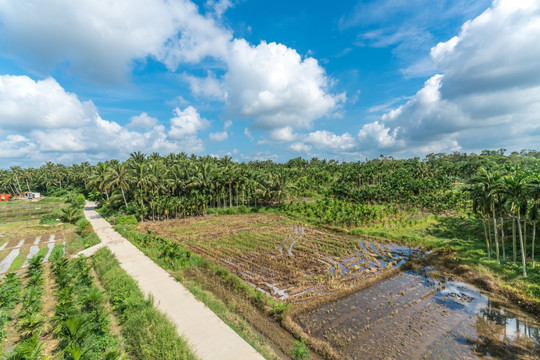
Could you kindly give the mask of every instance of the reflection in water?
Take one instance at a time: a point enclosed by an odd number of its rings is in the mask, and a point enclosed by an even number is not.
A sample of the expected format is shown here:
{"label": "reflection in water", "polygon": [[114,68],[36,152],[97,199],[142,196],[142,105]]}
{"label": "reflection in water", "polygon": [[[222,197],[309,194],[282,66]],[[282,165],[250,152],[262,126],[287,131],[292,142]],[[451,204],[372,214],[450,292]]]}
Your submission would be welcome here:
{"label": "reflection in water", "polygon": [[418,272],[405,272],[334,303],[325,305],[309,313],[300,315],[297,320],[303,327],[309,326],[312,336],[326,340],[335,348],[356,359],[402,358],[453,359],[473,358],[526,359],[540,359],[540,323],[532,317],[511,306],[486,295],[470,285],[451,279],[435,280],[428,275],[429,268]]}

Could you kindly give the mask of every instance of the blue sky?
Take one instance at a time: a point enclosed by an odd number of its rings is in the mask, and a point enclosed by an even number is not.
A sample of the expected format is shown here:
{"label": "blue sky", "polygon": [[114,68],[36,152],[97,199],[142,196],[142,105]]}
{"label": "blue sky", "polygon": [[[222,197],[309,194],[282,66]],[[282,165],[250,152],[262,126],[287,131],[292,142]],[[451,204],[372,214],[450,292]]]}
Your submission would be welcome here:
{"label": "blue sky", "polygon": [[512,150],[538,147],[540,136],[540,46],[540,8],[537,0],[465,1],[425,0],[331,1],[233,0],[122,0],[106,1],[28,0],[17,2],[0,0],[0,168],[13,165],[38,166],[46,161],[69,163],[127,157],[131,152],[158,153],[181,152],[232,157],[239,162],[260,159],[283,161],[299,156],[355,161],[384,154],[398,157],[423,156],[429,153],[505,148]]}

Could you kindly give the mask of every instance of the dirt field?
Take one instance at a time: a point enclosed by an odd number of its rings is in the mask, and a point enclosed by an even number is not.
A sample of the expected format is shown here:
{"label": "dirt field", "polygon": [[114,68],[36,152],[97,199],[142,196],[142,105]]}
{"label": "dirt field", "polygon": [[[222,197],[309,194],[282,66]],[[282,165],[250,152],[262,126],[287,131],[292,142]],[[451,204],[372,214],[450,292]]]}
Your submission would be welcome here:
{"label": "dirt field", "polygon": [[353,285],[383,270],[399,266],[409,258],[419,256],[420,250],[330,231],[298,223],[281,216],[270,214],[250,214],[246,215],[214,216],[167,221],[156,223],[142,223],[137,230],[144,233],[150,230],[155,234],[180,242],[189,250],[204,256],[221,264],[244,280],[276,298],[292,302],[327,293],[339,288]]}

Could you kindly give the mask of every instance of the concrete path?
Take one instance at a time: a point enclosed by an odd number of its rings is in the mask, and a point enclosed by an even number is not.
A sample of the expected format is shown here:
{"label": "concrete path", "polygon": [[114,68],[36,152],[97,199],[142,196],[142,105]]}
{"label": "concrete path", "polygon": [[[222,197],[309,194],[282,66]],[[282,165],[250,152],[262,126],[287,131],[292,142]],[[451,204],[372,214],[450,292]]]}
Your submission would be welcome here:
{"label": "concrete path", "polygon": [[119,261],[123,269],[137,281],[142,291],[153,296],[157,309],[164,313],[176,325],[178,333],[188,341],[191,348],[201,360],[214,360],[265,359],[259,354],[205,305],[194,297],[185,287],[147,257],[126,239],[112,229],[111,225],[96,212],[94,203],[87,202],[83,212],[104,245],[112,251]]}
{"label": "concrete path", "polygon": [[94,255],[97,251],[106,246],[102,243],[98,243],[100,244],[97,244],[88,248],[77,253],[75,256],[82,256],[80,255],[87,257]]}

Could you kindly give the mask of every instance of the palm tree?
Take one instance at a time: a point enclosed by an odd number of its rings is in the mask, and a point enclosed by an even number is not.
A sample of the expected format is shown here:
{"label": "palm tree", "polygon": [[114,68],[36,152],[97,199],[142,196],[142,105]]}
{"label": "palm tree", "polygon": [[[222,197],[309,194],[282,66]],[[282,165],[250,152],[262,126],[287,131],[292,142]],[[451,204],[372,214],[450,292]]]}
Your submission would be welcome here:
{"label": "palm tree", "polygon": [[126,168],[125,163],[121,163],[117,162],[112,165],[109,170],[108,175],[106,179],[105,189],[115,188],[119,188],[121,191],[125,206],[128,207],[127,200],[125,194],[126,190],[129,189],[130,174]]}
{"label": "palm tree", "polygon": [[522,261],[523,275],[525,277],[527,276],[526,269],[526,257],[522,230],[521,225],[521,208],[523,201],[524,192],[526,185],[526,178],[523,172],[516,168],[512,174],[505,176],[504,181],[505,185],[505,189],[508,195],[512,214],[514,215],[514,220],[517,216],[517,222],[520,244]]}
{"label": "palm tree", "polygon": [[[501,190],[501,175],[498,173],[490,173],[482,167],[478,176],[472,180],[472,183],[479,184],[481,188],[481,196],[483,196],[483,204],[487,210],[491,213],[493,224],[497,263],[500,265],[500,257],[498,237],[496,214],[497,203],[496,201]],[[489,249],[488,250],[488,259],[489,257]]]}

